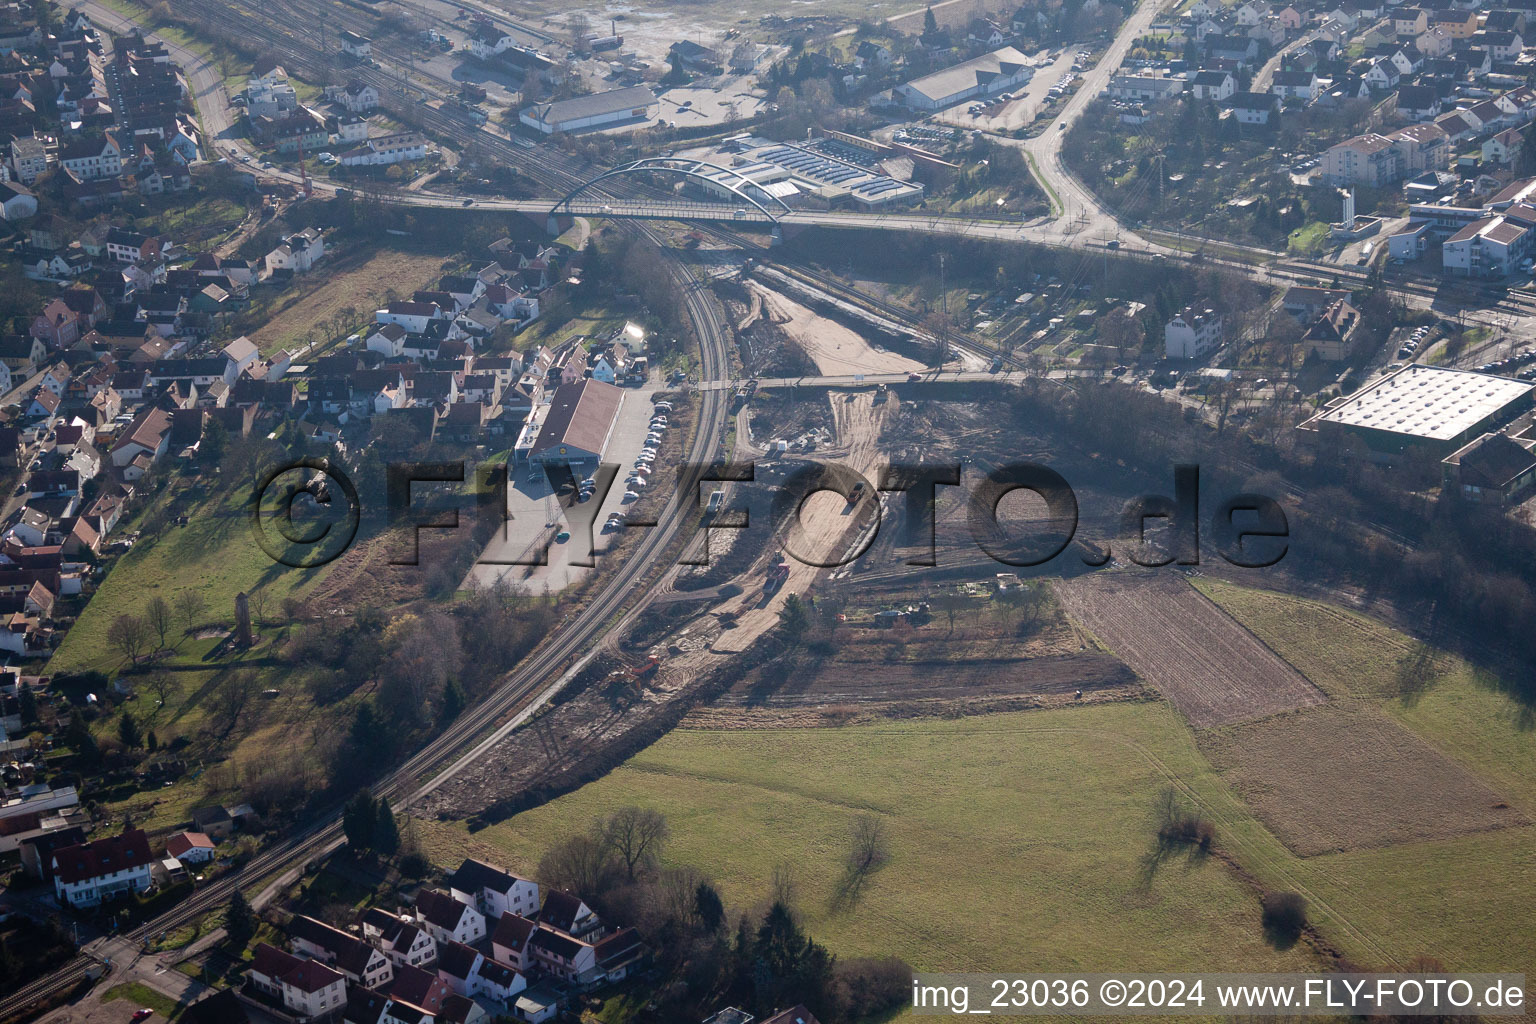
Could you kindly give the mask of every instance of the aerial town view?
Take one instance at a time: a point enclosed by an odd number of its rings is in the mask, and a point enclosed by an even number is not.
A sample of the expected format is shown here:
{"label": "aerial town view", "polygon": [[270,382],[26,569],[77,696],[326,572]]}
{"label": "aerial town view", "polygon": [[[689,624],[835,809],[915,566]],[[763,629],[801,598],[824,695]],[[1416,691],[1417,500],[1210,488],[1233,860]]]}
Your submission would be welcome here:
{"label": "aerial town view", "polygon": [[0,0],[0,1024],[884,1024],[933,1017],[1477,1020],[1536,1019],[1536,379],[1536,0],[843,0],[582,0]]}

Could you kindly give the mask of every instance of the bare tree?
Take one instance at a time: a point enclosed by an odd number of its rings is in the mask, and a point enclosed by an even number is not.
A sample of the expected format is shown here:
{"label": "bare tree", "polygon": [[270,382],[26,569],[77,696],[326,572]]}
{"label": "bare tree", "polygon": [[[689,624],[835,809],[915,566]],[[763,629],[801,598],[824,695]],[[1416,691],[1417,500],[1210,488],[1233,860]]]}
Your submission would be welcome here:
{"label": "bare tree", "polygon": [[139,658],[150,640],[151,628],[144,619],[130,615],[124,614],[118,616],[109,626],[107,632],[107,640],[133,663],[137,664]]}
{"label": "bare tree", "polygon": [[265,619],[265,609],[267,602],[267,595],[264,587],[257,587],[247,594],[253,624],[261,624]]}
{"label": "bare tree", "polygon": [[601,892],[610,874],[612,859],[606,843],[599,837],[588,834],[577,834],[562,841],[549,849],[539,861],[537,872],[539,881],[554,888],[586,894]]}
{"label": "bare tree", "polygon": [[147,601],[145,607],[145,619],[158,638],[159,649],[163,649],[166,645],[167,637],[172,627],[172,611],[170,605],[163,596],[157,594]]}
{"label": "bare tree", "polygon": [[156,712],[168,702],[173,688],[173,679],[170,673],[162,669],[152,672],[145,684],[149,692],[153,694],[157,701]]}
{"label": "bare tree", "polygon": [[793,866],[788,862],[780,862],[774,866],[771,882],[771,893],[770,902],[779,904],[789,908],[794,908],[797,889],[794,877]]}
{"label": "bare tree", "polygon": [[665,817],[657,810],[630,806],[622,808],[612,813],[602,824],[601,833],[604,843],[624,864],[628,878],[634,881],[638,869],[653,862],[669,834]]}
{"label": "bare tree", "polygon": [[888,839],[884,821],[873,814],[864,814],[854,819],[850,834],[850,847],[846,866],[851,874],[861,876],[868,875],[886,863],[890,856]]}
{"label": "bare tree", "polygon": [[199,623],[206,609],[206,601],[199,591],[192,589],[183,589],[178,591],[174,598],[175,610],[182,623],[184,631],[188,633]]}
{"label": "bare tree", "polygon": [[213,720],[220,725],[220,739],[227,738],[239,724],[258,687],[258,677],[253,671],[235,671],[225,678],[218,688],[217,710]]}

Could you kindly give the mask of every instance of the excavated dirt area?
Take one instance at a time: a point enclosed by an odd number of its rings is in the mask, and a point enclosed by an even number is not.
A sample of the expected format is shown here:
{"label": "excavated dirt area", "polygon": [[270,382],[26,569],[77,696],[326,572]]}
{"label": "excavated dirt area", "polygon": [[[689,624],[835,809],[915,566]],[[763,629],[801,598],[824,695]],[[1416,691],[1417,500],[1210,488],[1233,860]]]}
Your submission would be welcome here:
{"label": "excavated dirt area", "polygon": [[877,350],[856,332],[817,313],[750,278],[745,284],[756,301],[761,301],[761,316],[777,326],[811,358],[822,375],[833,376],[869,373],[910,373],[924,370],[922,363],[893,352]]}

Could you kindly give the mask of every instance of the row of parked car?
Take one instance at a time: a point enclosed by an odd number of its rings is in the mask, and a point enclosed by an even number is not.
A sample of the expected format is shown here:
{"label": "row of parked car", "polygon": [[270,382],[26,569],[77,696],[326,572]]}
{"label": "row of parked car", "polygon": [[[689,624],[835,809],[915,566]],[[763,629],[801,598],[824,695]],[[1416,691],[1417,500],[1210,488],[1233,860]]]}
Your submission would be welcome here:
{"label": "row of parked car", "polygon": [[1434,328],[1427,326],[1421,326],[1415,329],[1409,340],[1405,342],[1398,351],[1398,358],[1406,359],[1415,355],[1418,350],[1428,339]]}
{"label": "row of parked car", "polygon": [[[655,403],[644,446],[636,460],[632,471],[626,479],[626,488],[622,501],[627,504],[638,500],[641,491],[646,487],[665,432],[669,425],[669,415],[673,410],[673,405],[666,400]],[[624,513],[616,512],[610,515],[605,523],[605,530],[621,528],[627,519]]]}

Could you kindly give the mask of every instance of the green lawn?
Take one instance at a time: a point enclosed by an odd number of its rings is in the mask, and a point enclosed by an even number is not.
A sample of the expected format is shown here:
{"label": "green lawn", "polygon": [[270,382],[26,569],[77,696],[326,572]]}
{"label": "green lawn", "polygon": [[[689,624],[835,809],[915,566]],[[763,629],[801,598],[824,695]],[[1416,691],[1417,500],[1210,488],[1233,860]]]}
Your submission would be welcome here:
{"label": "green lawn", "polygon": [[[1175,775],[1225,818],[1231,799],[1197,751],[1187,729],[1164,703],[1140,703],[965,719],[822,729],[674,732],[605,778],[551,804],[470,836],[458,825],[423,825],[429,849],[445,864],[473,850],[530,871],[544,848],[609,809],[630,803],[658,807],[671,822],[667,861],[699,867],[714,877],[731,907],[752,907],[767,898],[775,864],[792,864],[802,913],[811,932],[842,956],[897,954],[920,969],[981,971],[1009,969],[1300,970],[1315,964],[1304,946],[1277,952],[1260,935],[1256,894],[1219,861],[1178,858],[1149,873],[1144,863],[1155,838],[1153,803]],[[852,907],[833,908],[832,900],[851,820],[868,811],[886,819],[894,856]],[[1219,842],[1256,849],[1261,863],[1284,853],[1244,812],[1218,828]]]}
{"label": "green lawn", "polygon": [[[1536,716],[1458,659],[1438,652],[1434,677],[1426,690],[1401,696],[1396,689],[1396,663],[1417,647],[1412,639],[1382,623],[1334,607],[1281,594],[1201,580],[1201,589],[1332,695],[1365,700],[1483,778],[1503,798],[1536,820]],[[1399,960],[1427,953],[1454,969],[1521,971],[1536,978],[1536,933],[1522,909],[1536,901],[1536,828],[1523,827],[1447,840],[1317,857],[1295,862],[1299,876],[1342,915],[1378,939]]]}
{"label": "green lawn", "polygon": [[[158,1017],[173,1020],[180,1016],[182,1008],[170,998],[138,982],[127,982],[107,990],[101,997],[102,1002],[121,1001],[131,1004],[134,1009],[147,1008],[154,1010]],[[133,1011],[125,1011],[125,1016]]]}
{"label": "green lawn", "polygon": [[1288,238],[1288,246],[1291,252],[1300,255],[1316,255],[1321,253],[1327,248],[1328,238],[1328,224],[1318,221],[1308,224],[1291,232]]}
{"label": "green lawn", "polygon": [[[233,486],[206,498],[194,498],[177,509],[190,520],[186,526],[167,524],[153,531],[147,529],[139,542],[114,565],[49,663],[51,672],[95,669],[110,673],[123,666],[125,658],[106,641],[110,623],[121,614],[141,614],[146,601],[156,594],[171,602],[179,589],[195,589],[206,601],[205,623],[233,626],[235,596],[241,592],[266,591],[267,617],[276,618],[282,598],[300,594],[317,582],[325,570],[290,568],[274,562],[254,541],[249,508],[250,494],[244,486]],[[183,641],[179,657],[202,657],[195,641]],[[167,505],[164,493],[155,499],[155,505]]]}

